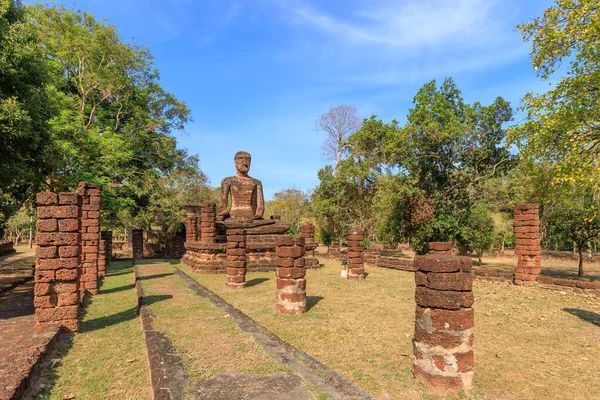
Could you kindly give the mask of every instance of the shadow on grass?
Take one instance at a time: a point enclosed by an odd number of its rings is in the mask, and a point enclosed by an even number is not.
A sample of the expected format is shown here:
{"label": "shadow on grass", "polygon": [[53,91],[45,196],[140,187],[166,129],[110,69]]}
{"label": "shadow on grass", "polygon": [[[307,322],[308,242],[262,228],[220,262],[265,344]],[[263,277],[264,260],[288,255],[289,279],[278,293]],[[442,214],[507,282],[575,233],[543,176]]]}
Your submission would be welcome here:
{"label": "shadow on grass", "polygon": [[135,287],[135,285],[133,284],[129,284],[129,285],[107,289],[100,289],[99,294],[107,294],[114,293],[122,291],[134,289]]}
{"label": "shadow on grass", "polygon": [[144,280],[148,280],[158,278],[166,277],[174,275],[173,273],[160,273],[162,274],[157,274],[145,276],[138,276],[138,280],[142,281]]}
{"label": "shadow on grass", "polygon": [[[138,307],[133,307],[118,313],[90,320],[83,321],[80,326],[80,332],[88,332],[106,328],[127,321],[138,318]],[[171,299],[173,295],[154,295],[152,296],[147,296],[143,298],[143,303],[146,305],[150,305],[164,300]]]}
{"label": "shadow on grass", "polygon": [[572,308],[564,308],[563,311],[567,312],[577,317],[598,327],[600,327],[600,314],[590,311],[580,309]]}
{"label": "shadow on grass", "polygon": [[307,296],[306,301],[306,309],[307,313],[309,311],[317,304],[322,300],[325,298],[321,296]]}
{"label": "shadow on grass", "polygon": [[256,278],[246,281],[246,287],[250,287],[258,285],[262,283],[271,280],[268,278]]}

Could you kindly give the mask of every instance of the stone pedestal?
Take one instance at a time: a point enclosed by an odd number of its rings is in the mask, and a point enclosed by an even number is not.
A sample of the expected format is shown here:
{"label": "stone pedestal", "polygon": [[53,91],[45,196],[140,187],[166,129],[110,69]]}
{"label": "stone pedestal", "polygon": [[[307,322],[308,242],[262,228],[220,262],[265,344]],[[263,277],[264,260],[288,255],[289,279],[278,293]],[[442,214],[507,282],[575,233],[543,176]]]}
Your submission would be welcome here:
{"label": "stone pedestal", "polygon": [[132,229],[131,236],[132,242],[132,246],[133,258],[134,262],[137,260],[143,260],[144,256],[144,244],[143,229]]}
{"label": "stone pedestal", "polygon": [[105,240],[105,252],[106,262],[107,266],[111,261],[112,263],[112,252],[113,232],[111,231],[101,231],[101,236],[100,234],[101,240]]}
{"label": "stone pedestal", "polygon": [[98,261],[100,234],[100,209],[102,185],[98,184],[93,184],[85,182],[81,182],[77,189],[77,193],[82,196],[81,217],[81,240],[82,240],[80,288],[82,293],[87,292],[91,294],[97,294],[98,290]]}
{"label": "stone pedestal", "polygon": [[436,391],[444,393],[455,393],[472,388],[474,369],[473,343],[474,321],[472,284],[473,279],[471,258],[465,257],[458,257],[443,255],[415,256],[416,303],[413,372],[417,379]]}
{"label": "stone pedestal", "polygon": [[305,261],[304,257],[305,251],[305,240],[303,237],[281,236],[276,239],[277,270],[276,274],[277,276],[276,283],[277,289],[276,310],[281,314],[301,314],[306,312],[306,298]]}
{"label": "stone pedestal", "polygon": [[80,229],[81,207],[81,197],[76,193],[59,193],[44,192],[37,194],[38,213],[36,241],[36,261],[34,277],[35,281],[34,291],[35,321],[34,331],[38,333],[46,332],[61,327],[70,332],[77,332],[80,313],[80,250],[81,238]]}
{"label": "stone pedestal", "polygon": [[452,255],[452,242],[429,242],[429,254],[436,255]]}
{"label": "stone pedestal", "polygon": [[246,231],[242,229],[229,229],[227,232],[227,248],[226,252],[227,256],[226,263],[226,271],[227,277],[226,286],[235,289],[246,288],[246,282],[245,277],[247,269],[246,252]]}
{"label": "stone pedestal", "polygon": [[517,265],[514,277],[514,283],[524,285],[532,285],[541,271],[541,242],[539,214],[539,205],[535,204],[523,204],[515,207],[514,212],[515,251],[517,258]]}
{"label": "stone pedestal", "polygon": [[352,280],[360,280],[365,279],[364,266],[364,230],[348,230],[348,256],[347,271],[346,278]]}
{"label": "stone pedestal", "polygon": [[340,259],[341,257],[341,245],[331,243],[328,247],[328,258],[333,259]]}
{"label": "stone pedestal", "polygon": [[201,211],[200,228],[201,232],[200,241],[207,243],[215,243],[217,235],[216,222],[216,203],[203,203],[201,207]]}

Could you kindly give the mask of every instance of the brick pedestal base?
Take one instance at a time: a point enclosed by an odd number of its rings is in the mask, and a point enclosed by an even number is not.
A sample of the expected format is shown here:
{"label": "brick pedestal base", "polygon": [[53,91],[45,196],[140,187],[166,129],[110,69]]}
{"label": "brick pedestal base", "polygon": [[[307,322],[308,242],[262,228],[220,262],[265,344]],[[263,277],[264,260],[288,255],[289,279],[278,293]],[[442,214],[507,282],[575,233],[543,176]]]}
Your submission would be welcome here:
{"label": "brick pedestal base", "polygon": [[354,280],[365,279],[364,268],[364,230],[348,230],[348,250],[347,279]]}
{"label": "brick pedestal base", "polygon": [[447,393],[455,393],[472,388],[474,369],[473,343],[474,321],[472,284],[473,279],[471,258],[440,255],[415,256],[416,304],[413,371],[416,378],[436,391]]}
{"label": "brick pedestal base", "polygon": [[517,265],[514,277],[514,283],[524,285],[532,285],[541,271],[541,242],[539,214],[539,206],[536,204],[523,204],[515,207],[514,212],[515,252],[517,259]]}
{"label": "brick pedestal base", "polygon": [[305,251],[305,240],[303,237],[281,236],[276,239],[277,271],[277,278],[276,282],[277,288],[276,310],[281,314],[301,314],[306,312],[306,298],[305,261],[304,257]]}
{"label": "brick pedestal base", "polygon": [[226,286],[230,288],[238,289],[247,287],[245,278],[247,270],[246,249],[246,231],[242,229],[229,229],[227,232],[227,248],[226,252],[227,256],[226,263],[226,271],[227,277]]}
{"label": "brick pedestal base", "polygon": [[452,253],[452,242],[429,242],[429,254],[436,255],[451,255]]}

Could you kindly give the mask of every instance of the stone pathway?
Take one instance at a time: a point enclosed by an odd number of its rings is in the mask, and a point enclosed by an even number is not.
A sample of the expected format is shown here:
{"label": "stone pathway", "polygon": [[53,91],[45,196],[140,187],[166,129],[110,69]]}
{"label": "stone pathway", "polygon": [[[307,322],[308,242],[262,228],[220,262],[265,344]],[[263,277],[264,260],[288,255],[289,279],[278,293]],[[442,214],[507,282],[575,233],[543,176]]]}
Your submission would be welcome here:
{"label": "stone pathway", "polygon": [[[208,379],[192,382],[185,373],[182,360],[169,338],[163,333],[157,331],[152,328],[153,314],[151,310],[152,306],[144,303],[144,283],[146,278],[136,280],[140,302],[140,314],[144,328],[153,387],[156,399],[182,399],[185,392],[196,399],[219,399],[306,400],[315,398],[315,388],[319,393],[326,394],[330,399],[373,398],[368,394],[305,353],[296,349],[269,331],[182,272],[175,268],[175,275],[182,280],[194,294],[207,298],[219,309],[231,316],[243,332],[250,335],[264,350],[268,355],[291,370],[291,372],[279,372],[268,375],[252,375],[235,372],[219,373]],[[163,279],[158,274],[155,279]]]}

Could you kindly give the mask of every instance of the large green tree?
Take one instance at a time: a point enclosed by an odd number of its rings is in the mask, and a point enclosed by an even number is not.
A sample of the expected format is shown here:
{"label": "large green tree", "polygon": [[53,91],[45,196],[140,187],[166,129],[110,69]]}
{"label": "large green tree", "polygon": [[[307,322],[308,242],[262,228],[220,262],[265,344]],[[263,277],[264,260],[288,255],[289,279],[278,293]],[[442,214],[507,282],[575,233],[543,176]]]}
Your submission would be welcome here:
{"label": "large green tree", "polygon": [[518,26],[525,40],[532,43],[531,59],[538,76],[544,81],[558,81],[548,93],[540,94],[529,93],[522,99],[522,106],[527,118],[525,122],[511,131],[511,139],[517,143],[524,158],[544,160],[555,165],[554,183],[567,182],[599,184],[600,180],[600,96],[600,7],[597,0],[555,0],[554,6],[546,10],[543,15]]}

